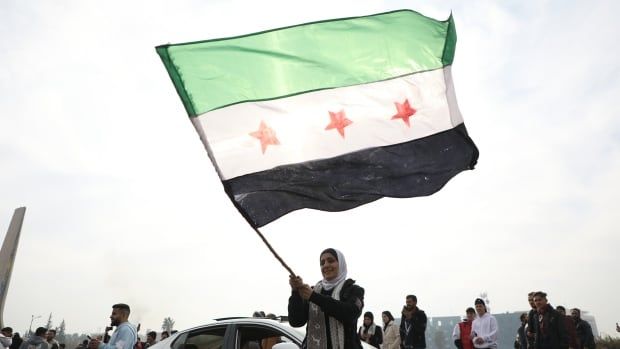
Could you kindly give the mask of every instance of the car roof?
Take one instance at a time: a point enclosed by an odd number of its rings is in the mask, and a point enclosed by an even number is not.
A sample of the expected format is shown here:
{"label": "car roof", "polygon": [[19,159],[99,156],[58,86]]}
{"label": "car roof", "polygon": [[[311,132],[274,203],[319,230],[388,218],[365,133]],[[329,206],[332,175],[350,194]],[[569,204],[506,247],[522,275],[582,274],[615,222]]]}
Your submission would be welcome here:
{"label": "car roof", "polygon": [[[192,327],[178,332],[166,339],[166,341],[171,340],[182,334],[207,327],[223,325],[239,324],[243,325],[260,324],[281,328],[290,333],[299,336],[301,341],[305,335],[305,327],[295,328],[288,323],[287,318],[277,320],[265,318],[245,317],[227,317],[225,318],[220,318],[208,323]],[[365,349],[375,349],[374,347],[362,341],[362,347]],[[161,343],[161,341],[156,344],[155,345]]]}
{"label": "car roof", "polygon": [[260,324],[267,325],[275,327],[282,327],[288,332],[292,332],[297,334],[304,335],[304,331],[300,331],[300,329],[294,328],[286,321],[281,321],[265,318],[243,317],[229,317],[225,318],[215,319],[215,321],[197,326],[192,327],[175,333],[175,335],[181,333],[189,332],[194,330],[201,329],[207,327],[222,325],[239,324],[243,325],[254,324]]}

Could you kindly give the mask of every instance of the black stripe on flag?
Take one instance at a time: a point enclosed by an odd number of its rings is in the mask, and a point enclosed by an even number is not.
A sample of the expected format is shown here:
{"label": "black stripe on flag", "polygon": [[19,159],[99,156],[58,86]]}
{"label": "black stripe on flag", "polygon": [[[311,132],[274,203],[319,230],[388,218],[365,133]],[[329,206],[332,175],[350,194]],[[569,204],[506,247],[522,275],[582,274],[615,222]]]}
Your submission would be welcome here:
{"label": "black stripe on flag", "polygon": [[431,195],[439,190],[453,177],[461,171],[473,169],[478,159],[478,149],[468,135],[463,123],[455,128],[423,138],[400,144],[367,149],[331,158],[281,166],[272,169],[241,176],[223,182],[226,191],[245,218],[255,227],[261,227],[290,212],[303,208],[309,208],[327,211],[344,211],[386,197],[402,198]]}

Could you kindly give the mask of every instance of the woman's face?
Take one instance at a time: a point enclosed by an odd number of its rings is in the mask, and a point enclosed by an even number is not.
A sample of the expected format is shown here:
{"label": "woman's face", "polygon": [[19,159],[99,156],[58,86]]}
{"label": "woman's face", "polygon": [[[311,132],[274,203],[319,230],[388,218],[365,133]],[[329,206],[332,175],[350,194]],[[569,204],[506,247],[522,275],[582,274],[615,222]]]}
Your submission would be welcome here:
{"label": "woman's face", "polygon": [[382,317],[384,324],[387,324],[389,321],[389,319],[387,315],[383,314],[382,313]]}
{"label": "woman's face", "polygon": [[339,263],[335,256],[329,253],[325,253],[320,256],[320,261],[321,271],[323,276],[326,280],[330,281],[334,279],[338,276],[339,270]]}

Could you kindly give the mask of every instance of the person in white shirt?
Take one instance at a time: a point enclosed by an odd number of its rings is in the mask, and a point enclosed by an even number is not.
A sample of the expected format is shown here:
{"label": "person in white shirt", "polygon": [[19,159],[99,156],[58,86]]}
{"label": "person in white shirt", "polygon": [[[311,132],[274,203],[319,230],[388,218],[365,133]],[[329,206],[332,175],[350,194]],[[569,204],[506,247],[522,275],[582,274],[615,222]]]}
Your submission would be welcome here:
{"label": "person in white shirt", "polygon": [[112,313],[110,317],[111,321],[111,326],[116,326],[116,329],[112,335],[108,343],[104,343],[98,339],[94,339],[89,342],[89,349],[133,349],[137,339],[137,329],[133,324],[129,323],[128,318],[130,314],[130,307],[126,304],[120,303],[112,306]]}
{"label": "person in white shirt", "polygon": [[471,336],[475,348],[490,348],[494,349],[497,348],[497,341],[498,327],[496,319],[492,315],[487,312],[486,306],[483,300],[478,297],[475,301],[475,307],[477,315],[476,320],[475,318],[472,325]]}

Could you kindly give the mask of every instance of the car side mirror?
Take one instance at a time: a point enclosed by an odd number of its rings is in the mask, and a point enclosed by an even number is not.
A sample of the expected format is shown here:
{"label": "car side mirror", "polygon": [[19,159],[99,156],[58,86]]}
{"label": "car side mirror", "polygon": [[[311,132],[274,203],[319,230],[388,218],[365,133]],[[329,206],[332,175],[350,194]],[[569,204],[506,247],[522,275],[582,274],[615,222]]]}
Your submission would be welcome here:
{"label": "car side mirror", "polygon": [[289,342],[283,342],[285,343],[280,343],[276,344],[271,348],[273,349],[300,349],[300,347],[293,343]]}

